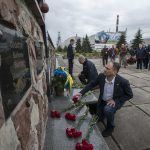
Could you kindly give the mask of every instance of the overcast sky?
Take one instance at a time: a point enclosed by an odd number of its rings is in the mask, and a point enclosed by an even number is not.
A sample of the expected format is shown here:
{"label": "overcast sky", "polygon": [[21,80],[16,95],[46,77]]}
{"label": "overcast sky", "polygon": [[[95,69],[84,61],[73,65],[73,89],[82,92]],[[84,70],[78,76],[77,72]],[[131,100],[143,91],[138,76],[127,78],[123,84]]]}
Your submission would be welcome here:
{"label": "overcast sky", "polygon": [[132,39],[139,28],[141,28],[143,33],[143,37],[150,37],[150,0],[46,0],[49,6],[49,11],[46,15],[46,21],[47,29],[52,39],[54,44],[56,44],[58,33],[59,31],[61,34],[62,42],[68,38],[68,37],[77,35],[82,37],[86,35],[86,34],[89,36],[103,30],[106,31],[115,31],[116,21],[117,15],[118,13],[120,18],[119,23],[119,31],[124,31],[127,27],[127,39],[128,41]]}

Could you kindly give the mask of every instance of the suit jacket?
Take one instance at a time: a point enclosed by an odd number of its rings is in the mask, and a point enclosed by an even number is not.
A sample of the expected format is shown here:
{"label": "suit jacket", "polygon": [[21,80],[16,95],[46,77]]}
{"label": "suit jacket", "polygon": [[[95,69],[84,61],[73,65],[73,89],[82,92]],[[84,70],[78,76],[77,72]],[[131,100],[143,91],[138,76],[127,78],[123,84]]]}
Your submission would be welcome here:
{"label": "suit jacket", "polygon": [[70,59],[74,59],[74,54],[73,47],[70,43],[67,49],[67,58]]}
{"label": "suit jacket", "polygon": [[[126,102],[124,101],[126,101],[132,98],[133,97],[133,93],[128,80],[124,79],[124,78],[117,74],[115,78],[114,87],[113,99],[116,103],[116,107],[119,108]],[[97,78],[97,79],[91,82],[80,91],[81,94],[83,95],[90,90],[96,86],[99,85],[100,90],[99,101],[100,103],[101,101],[103,96],[105,81],[106,76],[102,73],[100,73]]]}
{"label": "suit jacket", "polygon": [[88,83],[93,80],[94,80],[98,77],[98,73],[96,68],[93,62],[90,61],[86,59],[84,63],[83,64],[83,71],[80,73],[85,75],[84,76],[88,79]]}

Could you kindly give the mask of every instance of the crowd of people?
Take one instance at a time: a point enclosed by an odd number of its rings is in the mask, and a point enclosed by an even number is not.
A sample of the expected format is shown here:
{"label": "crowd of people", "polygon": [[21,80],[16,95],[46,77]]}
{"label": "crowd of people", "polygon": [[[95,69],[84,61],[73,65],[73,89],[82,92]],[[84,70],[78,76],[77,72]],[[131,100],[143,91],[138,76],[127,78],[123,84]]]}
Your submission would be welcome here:
{"label": "crowd of people", "polygon": [[[150,70],[150,45],[146,46],[143,44],[139,44],[138,48],[134,49],[133,48],[129,48],[123,44],[122,44],[120,48],[118,49],[114,47],[114,45],[113,44],[112,48],[107,48],[106,45],[104,47],[101,52],[102,56],[102,62],[104,67],[108,62],[108,58],[112,59],[111,60],[111,61],[115,61],[116,56],[119,55],[119,63],[121,66],[122,64],[124,68],[126,68],[128,64],[128,62],[130,62],[131,65],[132,63],[132,61],[137,64],[136,69],[144,69],[142,68]],[[130,55],[130,57],[128,58],[127,59],[127,55]],[[129,61],[128,60],[129,59],[130,59]]]}

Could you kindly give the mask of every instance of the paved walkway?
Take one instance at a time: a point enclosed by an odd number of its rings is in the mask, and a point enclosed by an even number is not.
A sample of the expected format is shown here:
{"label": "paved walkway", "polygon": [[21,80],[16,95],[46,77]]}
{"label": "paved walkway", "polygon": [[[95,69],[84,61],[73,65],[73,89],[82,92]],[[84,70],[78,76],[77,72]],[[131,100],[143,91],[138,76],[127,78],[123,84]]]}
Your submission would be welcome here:
{"label": "paved walkway", "polygon": [[[142,70],[137,70],[135,65],[130,65],[126,67],[128,68],[121,68],[119,74],[121,75],[130,81],[132,88],[134,96],[130,101],[126,102],[123,108],[118,111],[117,111],[115,120],[116,124],[116,127],[114,132],[112,136],[105,139],[110,148],[110,150],[150,150],[150,71],[144,69]],[[78,78],[76,78],[78,74],[82,69],[82,65],[79,64],[77,60],[75,60],[74,71],[74,75],[76,79]],[[99,59],[92,59],[96,66],[98,71],[101,72],[103,69],[102,65],[102,61]],[[61,64],[67,67],[67,60],[63,60],[59,59],[60,62],[61,60]],[[100,122],[98,125],[100,130],[103,130],[103,126]],[[99,93],[97,90],[94,94],[98,97]]]}

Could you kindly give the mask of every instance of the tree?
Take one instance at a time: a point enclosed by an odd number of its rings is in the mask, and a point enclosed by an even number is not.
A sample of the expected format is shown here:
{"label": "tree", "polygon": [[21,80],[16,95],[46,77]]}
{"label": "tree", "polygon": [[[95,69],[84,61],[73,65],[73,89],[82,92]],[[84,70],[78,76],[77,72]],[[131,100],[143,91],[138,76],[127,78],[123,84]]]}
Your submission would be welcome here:
{"label": "tree", "polygon": [[138,30],[136,34],[135,33],[135,38],[133,39],[132,46],[130,46],[134,49],[138,49],[137,48],[140,46],[138,45],[143,43],[142,35],[141,31],[143,30],[139,29]]}
{"label": "tree", "polygon": [[62,52],[63,50],[60,45],[59,47],[58,45],[57,50],[58,52]]}
{"label": "tree", "polygon": [[82,47],[81,46],[81,40],[79,39],[77,39],[76,46],[75,50],[76,48],[76,52],[79,52],[77,53],[81,52]]}
{"label": "tree", "polygon": [[86,36],[83,40],[82,47],[82,51],[85,52],[92,52],[91,44],[90,44],[88,36],[86,34]]}
{"label": "tree", "polygon": [[127,43],[126,40],[126,32],[123,32],[120,37],[118,43],[117,41],[116,47],[119,49],[120,48],[122,44],[126,44]]}
{"label": "tree", "polygon": [[68,49],[66,45],[63,50],[65,52],[67,52],[67,48]]}

